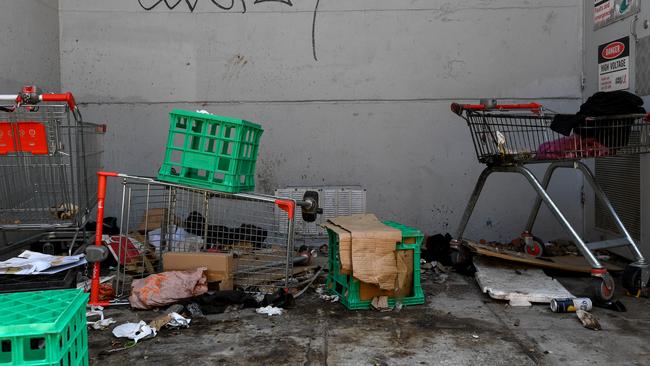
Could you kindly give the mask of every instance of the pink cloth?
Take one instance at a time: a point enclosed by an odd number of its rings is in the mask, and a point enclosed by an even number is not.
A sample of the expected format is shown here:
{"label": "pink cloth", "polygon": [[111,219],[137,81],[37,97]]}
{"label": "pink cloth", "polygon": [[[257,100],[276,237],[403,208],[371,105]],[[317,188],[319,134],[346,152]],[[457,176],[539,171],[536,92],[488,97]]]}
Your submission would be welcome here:
{"label": "pink cloth", "polygon": [[574,134],[573,135],[542,143],[538,148],[536,158],[540,160],[573,159],[592,157],[602,157],[610,155],[610,150],[605,146],[601,144],[594,138],[583,138],[578,135]]}
{"label": "pink cloth", "polygon": [[130,305],[134,308],[141,309],[149,309],[175,303],[183,299],[201,295],[207,292],[207,280],[204,272],[207,268],[202,267],[185,271],[169,271],[151,275],[143,279],[137,279],[132,281],[132,292],[129,298]]}

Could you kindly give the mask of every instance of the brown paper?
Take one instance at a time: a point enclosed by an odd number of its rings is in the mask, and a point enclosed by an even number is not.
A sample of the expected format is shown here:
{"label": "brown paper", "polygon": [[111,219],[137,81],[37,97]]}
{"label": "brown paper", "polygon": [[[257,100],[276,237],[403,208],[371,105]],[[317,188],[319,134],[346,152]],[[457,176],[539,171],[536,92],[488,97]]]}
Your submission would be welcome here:
{"label": "brown paper", "polygon": [[401,231],[390,227],[380,222],[374,214],[344,216],[331,219],[330,222],[350,232],[351,236],[351,253],[353,276],[360,281],[378,285],[382,290],[392,290],[396,289],[397,271],[395,252],[396,243],[401,241],[402,237]]}
{"label": "brown paper", "polygon": [[359,291],[361,300],[371,300],[375,297],[382,296],[387,296],[390,298],[404,298],[413,296],[413,250],[397,250],[396,255],[397,259],[398,277],[397,283],[398,289],[394,291],[382,290],[376,285],[363,282],[360,282]]}
{"label": "brown paper", "polygon": [[345,229],[330,222],[323,224],[322,226],[331,230],[338,234],[339,242],[339,255],[341,268],[339,273],[347,275],[352,274],[353,271],[352,266],[351,236],[349,231],[345,230]]}
{"label": "brown paper", "polygon": [[[165,208],[151,208],[141,216],[137,231],[141,233],[161,228],[164,224],[166,226],[169,215],[169,211]],[[174,225],[180,225],[181,219],[174,215],[173,222]]]}

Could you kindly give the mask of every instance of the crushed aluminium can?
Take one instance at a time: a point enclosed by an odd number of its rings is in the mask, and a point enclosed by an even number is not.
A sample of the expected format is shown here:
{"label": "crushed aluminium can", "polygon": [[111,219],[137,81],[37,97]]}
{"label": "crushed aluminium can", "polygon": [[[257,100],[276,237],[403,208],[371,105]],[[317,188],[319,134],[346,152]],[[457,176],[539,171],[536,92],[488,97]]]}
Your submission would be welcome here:
{"label": "crushed aluminium can", "polygon": [[576,312],[578,309],[586,311],[590,311],[592,308],[592,301],[588,298],[561,298],[551,300],[550,307],[553,312],[559,313]]}

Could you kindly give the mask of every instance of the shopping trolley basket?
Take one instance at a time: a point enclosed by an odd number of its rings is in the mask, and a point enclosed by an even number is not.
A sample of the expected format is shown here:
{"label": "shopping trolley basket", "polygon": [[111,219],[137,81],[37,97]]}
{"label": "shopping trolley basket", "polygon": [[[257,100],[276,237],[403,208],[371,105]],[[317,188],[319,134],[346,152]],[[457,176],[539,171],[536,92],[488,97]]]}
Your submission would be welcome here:
{"label": "shopping trolley basket", "polygon": [[96,171],[100,169],[102,149],[100,136],[106,131],[105,126],[84,121],[71,93],[55,94],[42,93],[35,87],[25,87],[18,95],[0,95],[0,234],[16,230],[59,231],[72,232],[76,236],[83,227],[96,201]]}
{"label": "shopping trolley basket", "polygon": [[[526,236],[530,237],[542,200],[568,233],[592,268],[592,286],[598,299],[608,301],[614,296],[614,280],[594,254],[594,250],[618,247],[628,247],[636,260],[624,270],[623,285],[629,292],[638,293],[648,282],[650,276],[649,265],[589,168],[581,160],[588,158],[650,153],[650,124],[648,115],[644,114],[587,117],[574,127],[572,136],[562,136],[549,128],[556,114],[545,109],[538,103],[501,105],[492,100],[473,105],[451,104],[452,111],[466,120],[468,125],[478,160],[487,166],[479,177],[463,215],[454,242],[455,251],[452,259],[458,263],[466,259],[466,250],[462,245],[463,234],[488,176],[496,172],[518,173],[524,176],[537,193],[526,227]],[[572,168],[581,172],[594,191],[597,199],[608,209],[622,237],[598,242],[587,242],[583,240],[547,192],[551,177],[557,168]],[[535,163],[549,163],[541,183],[525,165]],[[543,253],[543,244],[527,239],[524,251],[531,255],[538,256]]]}
{"label": "shopping trolley basket", "polygon": [[[293,265],[306,259],[295,254],[293,246],[294,215],[297,207],[301,208],[303,220],[313,221],[322,210],[318,208],[318,195],[307,191],[302,201],[253,193],[228,193],[159,181],[149,178],[100,171],[99,178],[97,223],[102,223],[106,202],[120,205],[111,209],[117,211],[120,235],[103,235],[102,225],[97,225],[95,246],[87,247],[87,257],[90,262],[94,262],[90,304],[110,304],[99,300],[100,262],[110,255],[117,261],[115,277],[113,284],[118,302],[129,293],[128,279],[139,278],[164,270],[164,254],[170,252],[211,252],[232,253],[234,258],[232,273],[234,285],[245,290],[268,292],[292,286]],[[116,194],[113,198],[107,199],[107,194]]]}

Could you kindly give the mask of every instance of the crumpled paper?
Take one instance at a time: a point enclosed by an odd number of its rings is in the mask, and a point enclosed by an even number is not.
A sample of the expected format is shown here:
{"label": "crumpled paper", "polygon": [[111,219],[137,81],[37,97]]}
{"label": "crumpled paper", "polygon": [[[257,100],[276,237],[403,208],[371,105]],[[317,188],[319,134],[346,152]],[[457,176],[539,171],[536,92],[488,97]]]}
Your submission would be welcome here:
{"label": "crumpled paper", "polygon": [[282,315],[284,309],[276,307],[269,305],[269,306],[257,308],[256,311],[259,314],[266,314],[269,316],[278,315]]}
{"label": "crumpled paper", "polygon": [[115,327],[112,332],[115,337],[122,338],[128,338],[134,340],[135,344],[139,340],[150,336],[155,337],[157,333],[155,329],[146,324],[143,320],[138,323],[126,323]]}

